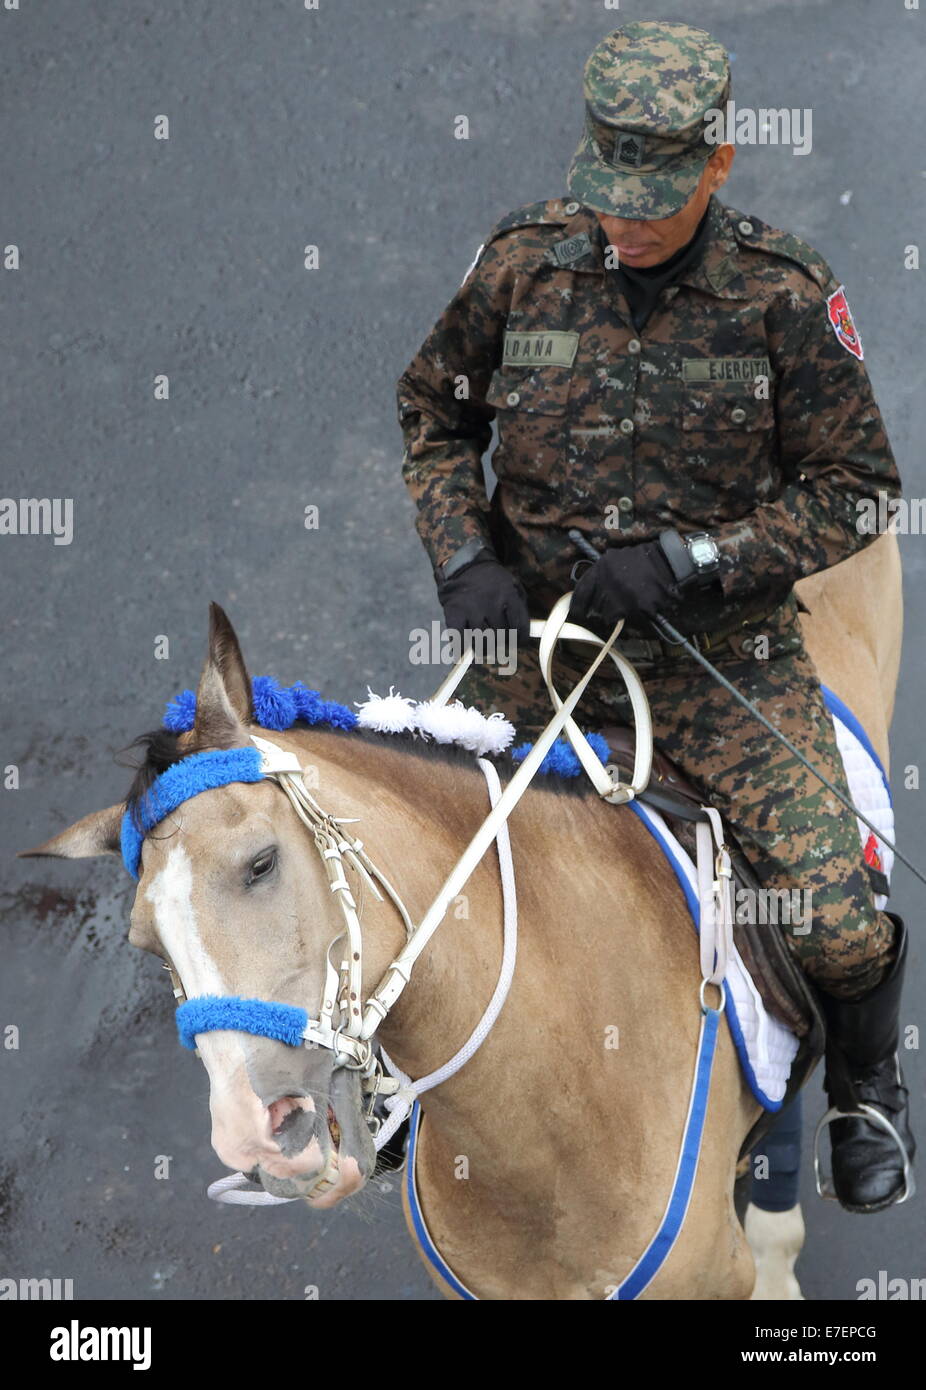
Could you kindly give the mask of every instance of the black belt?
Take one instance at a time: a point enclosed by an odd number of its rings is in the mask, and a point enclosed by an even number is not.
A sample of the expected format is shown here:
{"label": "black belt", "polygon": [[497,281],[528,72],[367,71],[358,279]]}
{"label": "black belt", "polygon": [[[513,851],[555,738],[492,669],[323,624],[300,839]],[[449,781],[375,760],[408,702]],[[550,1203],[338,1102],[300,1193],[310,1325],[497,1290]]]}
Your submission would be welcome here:
{"label": "black belt", "polygon": [[[730,639],[737,636],[744,626],[761,622],[778,612],[783,605],[779,601],[773,607],[750,611],[732,624],[708,631],[686,635],[689,642],[700,652],[716,651],[730,644]],[[630,636],[625,639],[619,636],[615,645],[617,650],[630,661],[657,661],[682,657],[686,655],[683,648],[667,640],[659,638],[646,639]]]}

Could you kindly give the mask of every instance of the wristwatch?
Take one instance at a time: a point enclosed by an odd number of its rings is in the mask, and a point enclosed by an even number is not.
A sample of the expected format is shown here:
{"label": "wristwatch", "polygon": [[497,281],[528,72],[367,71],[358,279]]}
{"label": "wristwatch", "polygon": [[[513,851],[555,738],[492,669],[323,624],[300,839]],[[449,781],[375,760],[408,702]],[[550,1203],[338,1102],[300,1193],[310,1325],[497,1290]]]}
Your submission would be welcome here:
{"label": "wristwatch", "polygon": [[675,530],[667,530],[660,533],[658,540],[678,586],[683,588],[689,585],[705,586],[712,582],[719,570],[720,552],[714,539],[707,532],[699,532],[683,537]]}

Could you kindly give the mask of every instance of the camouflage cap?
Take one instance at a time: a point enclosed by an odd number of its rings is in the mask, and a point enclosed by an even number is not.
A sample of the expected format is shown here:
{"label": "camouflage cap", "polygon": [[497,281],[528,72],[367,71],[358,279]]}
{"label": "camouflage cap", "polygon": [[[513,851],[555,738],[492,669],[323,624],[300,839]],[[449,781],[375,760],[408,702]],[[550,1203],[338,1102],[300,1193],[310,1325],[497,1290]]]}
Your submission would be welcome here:
{"label": "camouflage cap", "polygon": [[642,220],[661,219],[679,212],[694,194],[705,163],[716,147],[705,140],[705,113],[724,106],[730,95],[729,57],[722,45],[705,31],[680,23],[637,20],[607,35],[590,55],[584,71],[585,133],[569,169],[568,189],[586,207],[612,216]]}

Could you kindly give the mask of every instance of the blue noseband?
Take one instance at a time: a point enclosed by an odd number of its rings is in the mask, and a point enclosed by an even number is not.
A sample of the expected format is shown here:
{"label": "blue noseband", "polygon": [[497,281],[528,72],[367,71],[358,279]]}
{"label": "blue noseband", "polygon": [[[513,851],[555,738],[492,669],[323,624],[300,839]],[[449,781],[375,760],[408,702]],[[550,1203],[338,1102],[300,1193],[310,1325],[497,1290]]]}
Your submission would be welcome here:
{"label": "blue noseband", "polygon": [[186,1049],[195,1050],[195,1035],[211,1031],[226,1030],[239,1031],[270,1038],[292,1047],[298,1047],[304,1042],[303,1033],[309,1021],[307,1009],[291,1005],[233,996],[207,996],[195,997],[181,1005],[175,1015],[180,1042]]}

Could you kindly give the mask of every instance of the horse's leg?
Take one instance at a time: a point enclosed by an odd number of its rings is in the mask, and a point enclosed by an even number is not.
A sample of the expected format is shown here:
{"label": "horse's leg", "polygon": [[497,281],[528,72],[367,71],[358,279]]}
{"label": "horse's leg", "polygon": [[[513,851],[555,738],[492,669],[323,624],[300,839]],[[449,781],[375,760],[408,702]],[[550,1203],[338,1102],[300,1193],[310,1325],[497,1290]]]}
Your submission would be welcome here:
{"label": "horse's leg", "polygon": [[795,1263],[803,1248],[805,1228],[800,1204],[785,1212],[769,1212],[750,1204],[746,1213],[745,1232],[755,1261],[756,1281],[751,1298],[760,1301],[780,1301],[803,1300],[804,1296],[794,1272]]}
{"label": "horse's leg", "polygon": [[803,1298],[793,1267],[804,1243],[804,1224],[798,1198],[798,1183],[801,1152],[801,1098],[799,1094],[782,1113],[759,1147],[760,1151],[752,1155],[751,1199],[745,1215],[744,1228],[756,1264],[756,1281],[752,1296],[754,1300],[797,1301]]}

